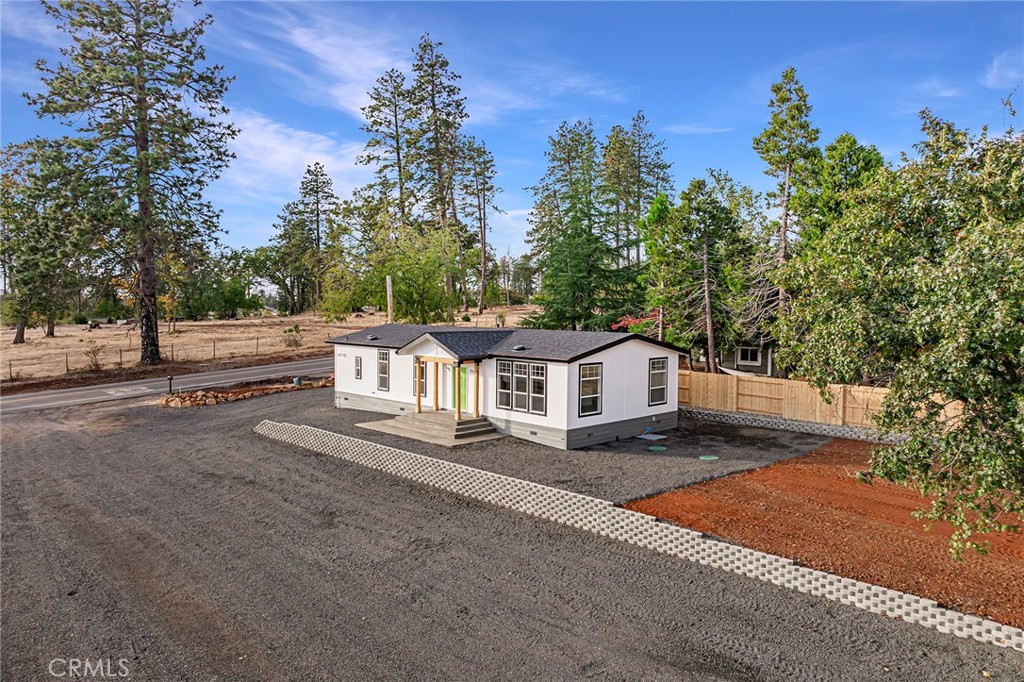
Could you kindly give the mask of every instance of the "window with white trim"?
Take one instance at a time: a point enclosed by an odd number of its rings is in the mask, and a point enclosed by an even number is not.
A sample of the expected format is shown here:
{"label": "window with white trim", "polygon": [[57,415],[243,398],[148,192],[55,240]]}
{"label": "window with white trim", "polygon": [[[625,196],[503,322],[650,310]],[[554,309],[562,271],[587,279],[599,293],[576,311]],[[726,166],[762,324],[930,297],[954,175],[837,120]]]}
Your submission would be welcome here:
{"label": "window with white trim", "polygon": [[498,380],[497,391],[497,407],[505,409],[512,409],[512,363],[509,361],[499,361],[497,363]]}
{"label": "window with white trim", "polygon": [[751,347],[741,347],[738,349],[737,364],[746,365],[761,365],[761,352],[759,348]]}
{"label": "window with white trim", "polygon": [[385,350],[377,350],[377,368],[378,390],[383,391],[389,391],[390,382],[389,369],[389,351]]}
{"label": "window with white trim", "polygon": [[545,414],[546,408],[546,366],[539,364],[530,364],[530,395],[529,412],[540,414]]}
{"label": "window with white trim", "polygon": [[668,378],[668,358],[652,358],[649,362],[649,406],[667,404]]}
{"label": "window with white trim", "polygon": [[580,365],[579,370],[579,417],[601,414],[602,408],[602,386],[603,364],[597,363]]}
{"label": "window with white trim", "polygon": [[498,379],[496,395],[498,408],[540,414],[546,414],[546,388],[547,368],[546,364],[497,360],[497,375]]}
{"label": "window with white trim", "polygon": [[362,356],[355,356],[355,380],[362,380]]}
{"label": "window with white trim", "polygon": [[425,397],[426,395],[426,361],[420,361],[419,363],[414,362],[413,367],[413,382],[414,396],[416,392],[417,376],[416,372],[417,364],[419,365],[418,383],[419,383],[420,396]]}

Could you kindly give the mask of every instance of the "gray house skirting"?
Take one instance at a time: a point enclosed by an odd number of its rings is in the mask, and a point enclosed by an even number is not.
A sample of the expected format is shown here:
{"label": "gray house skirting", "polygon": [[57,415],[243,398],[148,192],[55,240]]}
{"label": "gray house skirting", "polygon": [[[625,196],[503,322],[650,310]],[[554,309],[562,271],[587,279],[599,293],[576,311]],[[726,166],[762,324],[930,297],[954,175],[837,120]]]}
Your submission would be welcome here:
{"label": "gray house skirting", "polygon": [[867,428],[816,423],[773,416],[739,412],[732,412],[680,406],[679,414],[684,417],[747,426],[789,431],[874,442],[891,442],[896,439],[890,437],[884,437],[878,432]]}
{"label": "gray house skirting", "polygon": [[415,402],[404,403],[389,399],[335,391],[335,407],[340,408],[354,409],[389,414],[402,414],[415,412]]}
{"label": "gray house skirting", "polygon": [[361,440],[310,427],[263,421],[254,429],[257,434],[461,495],[684,559],[770,583],[934,629],[946,633],[1024,652],[1024,630],[941,607],[931,600],[796,565],[792,560],[708,538],[699,532],[659,521],[655,517],[614,506],[611,502]]}
{"label": "gray house skirting", "polygon": [[[599,421],[601,416],[593,416],[594,422],[586,426],[568,430],[541,425],[531,424],[498,417],[487,417],[498,432],[560,449],[572,449],[637,436],[650,426],[652,431],[660,431],[676,427],[679,414],[673,410],[655,415],[607,423]],[[363,410],[387,414],[405,414],[415,411],[415,403],[405,403],[383,398],[335,391],[335,407]]]}

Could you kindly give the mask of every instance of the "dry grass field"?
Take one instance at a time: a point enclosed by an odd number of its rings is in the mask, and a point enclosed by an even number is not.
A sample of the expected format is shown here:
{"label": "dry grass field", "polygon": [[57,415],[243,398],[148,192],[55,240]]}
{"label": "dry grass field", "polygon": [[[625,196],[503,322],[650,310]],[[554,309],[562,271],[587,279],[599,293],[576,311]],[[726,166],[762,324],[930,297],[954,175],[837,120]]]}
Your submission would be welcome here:
{"label": "dry grass field", "polygon": [[[176,363],[193,363],[261,357],[272,363],[274,357],[328,354],[330,349],[322,343],[330,337],[385,323],[386,317],[383,312],[350,317],[343,323],[327,323],[322,317],[312,314],[290,317],[274,317],[178,322],[171,332],[163,322],[160,329],[161,350],[166,358]],[[53,377],[90,371],[133,367],[138,362],[139,344],[138,330],[129,326],[102,324],[99,329],[89,331],[86,325],[58,325],[55,338],[44,338],[42,327],[26,331],[26,344],[13,345],[14,328],[0,329],[0,382],[14,382]],[[478,317],[472,310],[470,322],[457,321],[460,326],[495,326],[497,313],[506,312],[506,326],[514,326],[534,308],[526,306],[493,309]],[[301,331],[300,346],[287,347],[285,330],[297,324]]]}

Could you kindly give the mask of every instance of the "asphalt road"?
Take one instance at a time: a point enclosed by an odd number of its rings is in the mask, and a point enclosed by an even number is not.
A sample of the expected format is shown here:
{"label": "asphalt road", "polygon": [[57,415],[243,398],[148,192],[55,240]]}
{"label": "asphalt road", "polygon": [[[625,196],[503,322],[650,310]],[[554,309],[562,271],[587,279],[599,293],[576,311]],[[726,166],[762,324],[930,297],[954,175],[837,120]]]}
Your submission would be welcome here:
{"label": "asphalt road", "polygon": [[312,390],[195,409],[173,410],[150,405],[115,403],[23,413],[5,418],[3,434],[0,632],[3,679],[48,680],[47,667],[54,658],[125,659],[132,680],[635,680],[942,680],[1021,680],[1024,656],[670,557],[474,501],[260,438],[250,430],[261,419],[330,421],[330,391]]}
{"label": "asphalt road", "polygon": [[[101,385],[18,394],[11,396],[0,396],[0,413],[7,414],[23,411],[87,404],[141,397],[166,393],[168,389],[168,379],[164,377]],[[198,373],[175,377],[172,388],[187,390],[293,375],[325,376],[333,372],[333,358],[329,357],[275,364]]]}

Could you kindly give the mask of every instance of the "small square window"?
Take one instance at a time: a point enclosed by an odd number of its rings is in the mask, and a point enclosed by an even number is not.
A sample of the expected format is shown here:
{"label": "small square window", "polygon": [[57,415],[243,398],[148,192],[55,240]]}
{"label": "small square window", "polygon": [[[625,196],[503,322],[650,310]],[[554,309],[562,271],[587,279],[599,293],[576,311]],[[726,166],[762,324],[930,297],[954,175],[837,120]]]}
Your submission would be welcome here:
{"label": "small square window", "polygon": [[746,365],[761,365],[760,349],[752,347],[741,347],[738,349],[737,364]]}

